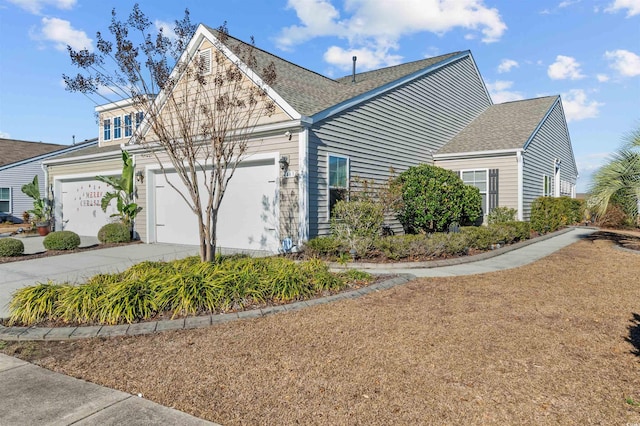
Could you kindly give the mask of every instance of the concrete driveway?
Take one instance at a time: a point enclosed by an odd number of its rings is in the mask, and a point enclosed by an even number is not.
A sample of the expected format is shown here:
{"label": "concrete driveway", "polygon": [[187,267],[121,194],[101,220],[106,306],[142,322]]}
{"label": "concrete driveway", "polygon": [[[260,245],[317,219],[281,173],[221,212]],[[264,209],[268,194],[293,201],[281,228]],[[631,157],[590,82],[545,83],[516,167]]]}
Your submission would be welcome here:
{"label": "concrete driveway", "polygon": [[[48,281],[79,283],[96,274],[122,271],[132,265],[147,260],[172,260],[198,254],[198,246],[192,246],[165,244],[133,244],[131,245],[100,249],[68,254],[0,264],[0,318],[5,318],[9,316],[8,304],[14,291],[22,287]],[[25,253],[34,253],[43,251],[42,242],[43,237],[31,237],[22,239],[25,245]],[[90,237],[82,237],[82,246],[89,246],[97,243],[97,239]]]}

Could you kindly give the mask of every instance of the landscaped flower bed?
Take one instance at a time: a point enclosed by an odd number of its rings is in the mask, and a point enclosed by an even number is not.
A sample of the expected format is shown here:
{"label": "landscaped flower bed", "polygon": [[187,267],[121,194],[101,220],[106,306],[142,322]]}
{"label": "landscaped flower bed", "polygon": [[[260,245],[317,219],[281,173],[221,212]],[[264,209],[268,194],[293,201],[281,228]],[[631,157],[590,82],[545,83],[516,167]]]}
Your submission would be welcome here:
{"label": "landscaped flower bed", "polygon": [[15,292],[10,305],[9,325],[32,325],[45,322],[56,324],[107,324],[130,323],[161,317],[174,317],[241,310],[265,305],[286,303],[334,293],[342,290],[367,284],[373,280],[369,274],[353,270],[337,273],[330,272],[327,265],[318,259],[297,263],[285,258],[252,258],[233,256],[219,259],[211,263],[202,263],[196,256],[170,262],[143,262],[133,266],[121,273],[96,275],[82,285],[46,283],[23,288]]}

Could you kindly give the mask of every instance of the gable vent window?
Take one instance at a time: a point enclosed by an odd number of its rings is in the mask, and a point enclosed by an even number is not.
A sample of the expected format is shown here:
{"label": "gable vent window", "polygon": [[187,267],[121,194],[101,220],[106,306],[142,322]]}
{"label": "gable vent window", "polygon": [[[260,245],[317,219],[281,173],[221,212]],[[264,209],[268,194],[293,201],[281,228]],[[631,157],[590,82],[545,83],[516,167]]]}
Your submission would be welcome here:
{"label": "gable vent window", "polygon": [[212,52],[210,48],[198,52],[198,66],[200,66],[201,71],[202,75],[207,75],[211,73]]}

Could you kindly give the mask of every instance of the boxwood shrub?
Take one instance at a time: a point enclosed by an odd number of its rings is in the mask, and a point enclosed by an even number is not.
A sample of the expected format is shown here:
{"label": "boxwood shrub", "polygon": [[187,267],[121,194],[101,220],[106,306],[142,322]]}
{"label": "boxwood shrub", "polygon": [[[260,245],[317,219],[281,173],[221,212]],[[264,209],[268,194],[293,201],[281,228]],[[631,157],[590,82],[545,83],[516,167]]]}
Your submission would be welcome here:
{"label": "boxwood shrub", "polygon": [[45,249],[50,250],[72,250],[78,248],[81,242],[79,235],[71,231],[57,231],[48,234],[44,239],[43,242]]}
{"label": "boxwood shrub", "polygon": [[17,239],[11,238],[2,238],[0,241],[0,257],[10,257],[21,256],[24,252],[24,245],[22,241]]}
{"label": "boxwood shrub", "polygon": [[539,197],[533,201],[531,208],[531,225],[532,229],[540,233],[544,233],[553,232],[564,226],[572,225],[582,221],[584,214],[584,205],[583,201],[566,197]]}
{"label": "boxwood shrub", "polygon": [[111,224],[104,225],[99,231],[97,236],[99,241],[104,244],[107,243],[120,243],[127,242],[131,241],[131,236],[130,232],[129,227],[121,223],[109,223]]}

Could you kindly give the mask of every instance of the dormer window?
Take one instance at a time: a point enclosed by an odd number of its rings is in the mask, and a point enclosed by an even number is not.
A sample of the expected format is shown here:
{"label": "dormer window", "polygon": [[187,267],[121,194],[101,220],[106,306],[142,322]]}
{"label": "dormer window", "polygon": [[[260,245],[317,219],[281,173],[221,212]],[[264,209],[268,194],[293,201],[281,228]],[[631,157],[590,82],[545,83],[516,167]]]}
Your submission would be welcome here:
{"label": "dormer window", "polygon": [[124,133],[125,137],[131,137],[132,135],[132,118],[131,114],[128,114],[124,116]]}
{"label": "dormer window", "polygon": [[103,122],[103,140],[107,141],[111,139],[111,120],[106,118]]}
{"label": "dormer window", "polygon": [[114,129],[114,139],[118,139],[122,137],[121,132],[121,119],[120,117],[116,117],[113,119]]}
{"label": "dormer window", "polygon": [[207,75],[211,73],[211,62],[212,56],[211,58],[212,52],[210,48],[198,52],[198,66],[202,67],[200,68],[202,75]]}

